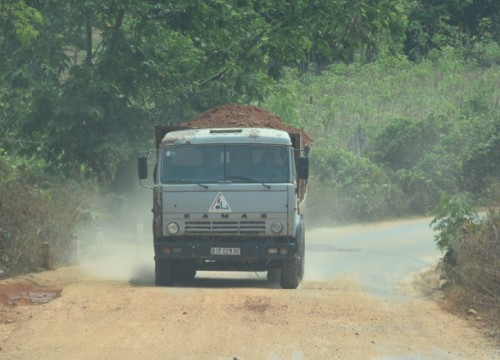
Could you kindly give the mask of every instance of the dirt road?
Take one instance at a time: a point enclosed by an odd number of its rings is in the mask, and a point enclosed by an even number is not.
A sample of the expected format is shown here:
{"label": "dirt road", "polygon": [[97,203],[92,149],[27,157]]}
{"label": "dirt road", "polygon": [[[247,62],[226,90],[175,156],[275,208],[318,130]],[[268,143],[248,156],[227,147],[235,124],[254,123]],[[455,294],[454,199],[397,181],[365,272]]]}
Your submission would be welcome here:
{"label": "dirt road", "polygon": [[[398,223],[389,223],[359,227],[312,230],[308,232],[306,279],[297,290],[281,290],[267,283],[263,274],[203,273],[192,283],[170,288],[154,287],[150,250],[144,256],[136,249],[128,254],[119,254],[77,267],[69,267],[0,282],[0,328],[0,359],[292,359],[380,359],[384,360],[409,359],[494,359],[500,357],[499,350],[468,321],[443,311],[434,300],[419,294],[413,285],[419,284],[428,289],[439,285],[436,278],[412,272],[432,265],[436,256],[426,218]],[[26,305],[30,298],[42,304]],[[393,249],[399,241],[402,250]]]}

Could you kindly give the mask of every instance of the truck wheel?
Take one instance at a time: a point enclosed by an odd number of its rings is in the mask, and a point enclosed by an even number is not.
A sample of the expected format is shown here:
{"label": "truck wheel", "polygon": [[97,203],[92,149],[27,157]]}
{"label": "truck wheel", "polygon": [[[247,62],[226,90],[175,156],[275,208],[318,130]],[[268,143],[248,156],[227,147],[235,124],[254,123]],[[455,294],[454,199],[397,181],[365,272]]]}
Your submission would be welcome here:
{"label": "truck wheel", "polygon": [[282,264],[281,273],[281,279],[280,284],[282,288],[287,289],[296,289],[303,278],[304,273],[305,259],[305,239],[303,227],[300,236],[299,248],[296,256],[292,259],[283,260]]}
{"label": "truck wheel", "polygon": [[304,227],[302,228],[301,241],[301,246],[299,263],[299,282],[303,280],[305,269],[305,234]]}
{"label": "truck wheel", "polygon": [[281,276],[281,270],[279,269],[271,269],[267,271],[267,279],[270,283],[277,284],[280,282]]}
{"label": "truck wheel", "polygon": [[283,260],[282,264],[281,273],[281,279],[280,284],[283,289],[295,289],[298,287],[300,280],[300,269],[299,271],[300,265],[300,259],[296,258],[292,259]]}
{"label": "truck wheel", "polygon": [[172,264],[170,260],[155,260],[155,284],[158,286],[172,286],[174,282],[172,267]]}

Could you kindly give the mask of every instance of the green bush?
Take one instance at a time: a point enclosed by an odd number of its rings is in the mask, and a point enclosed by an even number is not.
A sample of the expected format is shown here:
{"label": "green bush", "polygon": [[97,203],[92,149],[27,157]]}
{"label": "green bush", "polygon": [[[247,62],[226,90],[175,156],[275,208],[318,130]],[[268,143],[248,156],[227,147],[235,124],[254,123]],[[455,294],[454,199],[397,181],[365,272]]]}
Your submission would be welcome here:
{"label": "green bush", "polygon": [[455,257],[455,253],[458,245],[469,231],[479,218],[477,210],[470,206],[464,195],[460,194],[454,196],[444,195],[441,200],[436,210],[436,214],[431,223],[431,227],[436,231],[435,240],[438,248],[450,256]]}
{"label": "green bush", "polygon": [[354,152],[331,145],[319,145],[313,149],[311,156],[311,173],[313,174],[309,187],[308,203],[315,206],[307,205],[309,222],[324,222],[329,221],[345,222],[357,220],[367,221],[385,218],[400,214],[405,205],[401,192],[397,185],[392,184],[390,180],[378,166],[365,157],[357,156]]}
{"label": "green bush", "polygon": [[425,121],[432,118],[422,119],[398,118],[394,118],[385,125],[382,131],[375,140],[373,147],[373,156],[376,162],[384,164],[392,169],[397,170],[404,168],[407,169],[415,165],[425,154],[433,149],[436,144],[439,134],[439,130],[433,121]]}
{"label": "green bush", "polygon": [[487,197],[489,192],[491,189],[491,184],[494,184],[495,179],[500,179],[500,169],[499,165],[500,153],[500,118],[498,118],[495,129],[486,143],[479,144],[469,155],[469,159],[466,160],[463,165],[462,184],[464,189],[480,196]]}

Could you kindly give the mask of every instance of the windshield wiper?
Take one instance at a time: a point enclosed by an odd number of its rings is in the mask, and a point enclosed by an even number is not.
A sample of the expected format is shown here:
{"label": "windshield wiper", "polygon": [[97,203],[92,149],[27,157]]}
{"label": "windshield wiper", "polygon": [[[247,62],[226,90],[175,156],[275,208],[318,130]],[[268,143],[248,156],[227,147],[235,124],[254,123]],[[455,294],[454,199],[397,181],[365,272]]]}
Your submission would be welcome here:
{"label": "windshield wiper", "polygon": [[258,180],[246,177],[234,176],[227,176],[228,179],[233,180],[240,180],[247,181],[253,183],[259,183],[269,189],[271,188],[271,186],[263,182],[259,181]]}
{"label": "windshield wiper", "polygon": [[178,179],[180,180],[170,180],[165,183],[170,184],[194,184],[199,185],[199,186],[204,188],[207,189],[209,188],[209,186],[201,183],[188,180],[182,179]]}

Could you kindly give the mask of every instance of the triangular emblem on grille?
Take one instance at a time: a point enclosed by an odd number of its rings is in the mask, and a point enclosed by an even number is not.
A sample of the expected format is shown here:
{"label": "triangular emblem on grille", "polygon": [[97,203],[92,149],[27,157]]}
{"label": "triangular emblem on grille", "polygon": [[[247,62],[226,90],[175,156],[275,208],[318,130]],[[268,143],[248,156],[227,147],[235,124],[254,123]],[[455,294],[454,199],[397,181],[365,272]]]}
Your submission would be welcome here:
{"label": "triangular emblem on grille", "polygon": [[208,211],[208,212],[215,213],[227,213],[231,212],[231,209],[227,201],[222,193],[223,192],[219,192],[215,198],[213,202]]}

